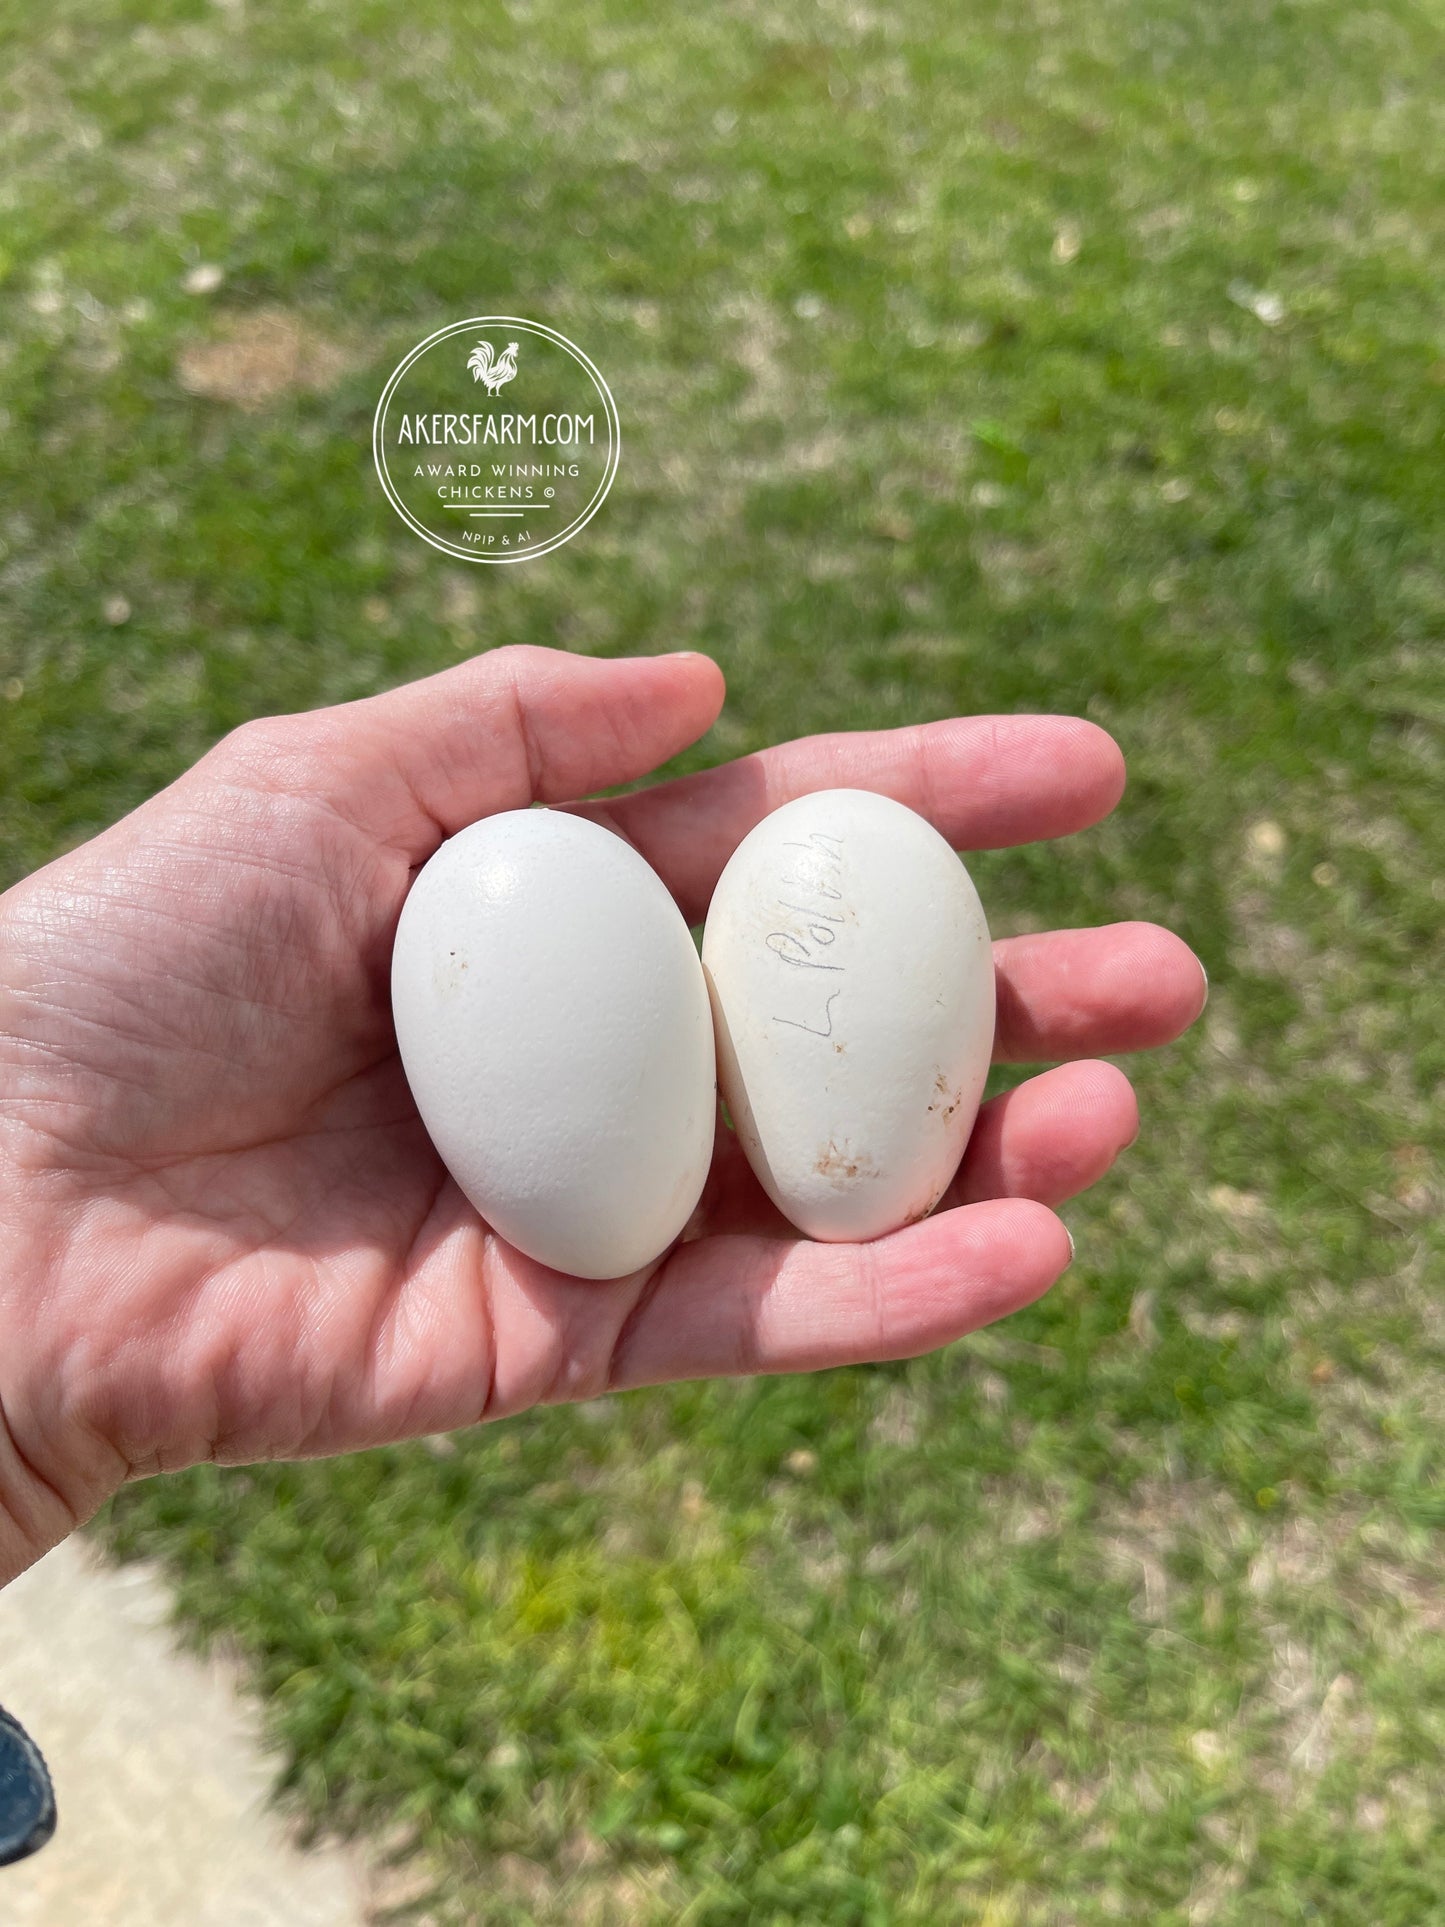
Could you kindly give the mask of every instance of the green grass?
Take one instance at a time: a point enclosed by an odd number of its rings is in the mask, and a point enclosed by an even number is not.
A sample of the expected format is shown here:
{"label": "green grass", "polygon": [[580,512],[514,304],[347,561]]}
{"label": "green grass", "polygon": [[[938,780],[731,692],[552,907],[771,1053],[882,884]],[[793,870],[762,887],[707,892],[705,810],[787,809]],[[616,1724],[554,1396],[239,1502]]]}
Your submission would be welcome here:
{"label": "green grass", "polygon": [[[245,715],[341,699],[515,639],[601,653],[695,645],[725,665],[730,708],[688,767],[795,733],[993,709],[1079,710],[1117,733],[1133,777],[1116,818],[1068,844],[980,857],[974,868],[997,931],[1143,915],[1177,926],[1207,960],[1214,997],[1195,1035],[1137,1070],[1146,1131],[1117,1174],[1070,1212],[1080,1255],[1065,1283],[1025,1315],[923,1362],[823,1377],[648,1393],[338,1464],[193,1474],[133,1488],[102,1525],[119,1551],[165,1559],[189,1627],[237,1646],[255,1672],[299,1811],[429,1856],[437,1918],[481,1922],[928,1923],[1408,1927],[1445,1920],[1441,1233],[1445,510],[1445,16],[1432,0],[1122,0],[647,8],[621,0],[532,5],[15,0],[1,14],[0,832],[6,881],[113,820]],[[581,342],[610,379],[623,417],[623,467],[603,512],[572,545],[532,567],[470,571],[426,549],[387,508],[369,464],[370,411],[393,362],[443,321],[481,310],[534,314]],[[195,358],[258,308],[334,349],[325,381],[251,410],[193,391]],[[181,286],[203,261],[226,271],[211,296]]]}

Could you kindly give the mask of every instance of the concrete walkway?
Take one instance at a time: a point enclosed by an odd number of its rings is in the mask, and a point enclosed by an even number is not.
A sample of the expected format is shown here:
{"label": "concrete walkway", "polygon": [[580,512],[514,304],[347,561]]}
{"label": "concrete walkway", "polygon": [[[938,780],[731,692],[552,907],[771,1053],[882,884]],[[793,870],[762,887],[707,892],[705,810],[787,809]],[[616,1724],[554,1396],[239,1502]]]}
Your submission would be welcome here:
{"label": "concrete walkway", "polygon": [[55,1838],[32,1859],[0,1870],[0,1921],[7,1927],[365,1927],[369,1894],[360,1864],[338,1850],[300,1853],[264,1801],[276,1767],[260,1750],[254,1713],[232,1691],[221,1669],[176,1651],[164,1630],[169,1600],[158,1578],[146,1568],[105,1568],[72,1539],[0,1593],[0,1701],[22,1721],[47,1759],[56,1787],[59,1823]]}

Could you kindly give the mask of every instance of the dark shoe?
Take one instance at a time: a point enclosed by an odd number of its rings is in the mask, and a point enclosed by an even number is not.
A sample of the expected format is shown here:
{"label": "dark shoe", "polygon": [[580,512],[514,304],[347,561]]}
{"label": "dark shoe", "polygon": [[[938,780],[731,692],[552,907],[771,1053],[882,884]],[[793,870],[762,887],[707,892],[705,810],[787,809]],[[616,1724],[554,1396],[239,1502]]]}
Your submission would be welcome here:
{"label": "dark shoe", "polygon": [[50,1778],[42,1756],[22,1727],[5,1711],[0,1708],[0,1867],[25,1858],[39,1849],[51,1838],[56,1826],[56,1808]]}

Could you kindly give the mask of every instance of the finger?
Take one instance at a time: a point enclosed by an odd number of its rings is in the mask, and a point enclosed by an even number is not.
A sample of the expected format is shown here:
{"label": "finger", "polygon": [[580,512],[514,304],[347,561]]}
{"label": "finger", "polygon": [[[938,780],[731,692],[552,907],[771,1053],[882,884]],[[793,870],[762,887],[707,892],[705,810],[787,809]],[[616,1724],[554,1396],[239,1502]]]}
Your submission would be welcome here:
{"label": "finger", "polygon": [[385,843],[406,848],[413,863],[423,860],[442,839],[487,813],[562,799],[637,779],[700,737],[717,717],[724,695],[722,674],[710,659],[693,653],[600,660],[542,647],[505,647],[373,697],[244,726],[220,748],[248,762],[254,775],[278,787],[323,796]]}
{"label": "finger", "polygon": [[1042,1294],[1070,1263],[1071,1243],[1062,1223],[1044,1206],[1020,1198],[964,1206],[865,1245],[831,1245],[752,1237],[717,1237],[679,1246],[636,1305],[614,1344],[609,1384],[615,1389],[686,1378],[807,1370],[918,1355],[1013,1311]]}
{"label": "finger", "polygon": [[1079,1058],[1154,1047],[1173,1040],[1198,1019],[1207,1001],[1208,984],[1200,961],[1180,938],[1153,923],[1134,922],[1003,939],[994,944],[997,1009],[994,1055],[999,1062]]}
{"label": "finger", "polygon": [[956,849],[993,848],[1067,834],[1091,825],[1113,809],[1124,789],[1121,751],[1105,731],[1082,719],[1060,716],[999,716],[952,719],[881,732],[816,736],[770,748],[728,764],[583,810],[621,830],[662,875],[691,923],[701,921],[721,869],[742,837],[764,816],[795,796],[830,787],[862,787],[899,799],[931,821]]}
{"label": "finger", "polygon": [[1128,1078],[1111,1064],[1094,1062],[1065,1065],[1031,1079],[982,1106],[957,1176],[942,1208],[997,1198],[1024,1197],[1049,1205],[1060,1204],[1097,1182],[1138,1135],[1138,1106]]}

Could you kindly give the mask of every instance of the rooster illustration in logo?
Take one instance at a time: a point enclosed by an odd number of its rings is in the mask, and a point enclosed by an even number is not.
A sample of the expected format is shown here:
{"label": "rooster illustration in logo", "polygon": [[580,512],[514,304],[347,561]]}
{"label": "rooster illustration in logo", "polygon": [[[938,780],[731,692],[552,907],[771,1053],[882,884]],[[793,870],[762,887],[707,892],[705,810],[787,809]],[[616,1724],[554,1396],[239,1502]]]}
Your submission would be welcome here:
{"label": "rooster illustration in logo", "polygon": [[466,363],[475,380],[484,384],[490,396],[495,396],[501,387],[513,379],[517,372],[516,360],[519,344],[515,341],[509,342],[501,356],[496,358],[490,341],[480,340]]}

